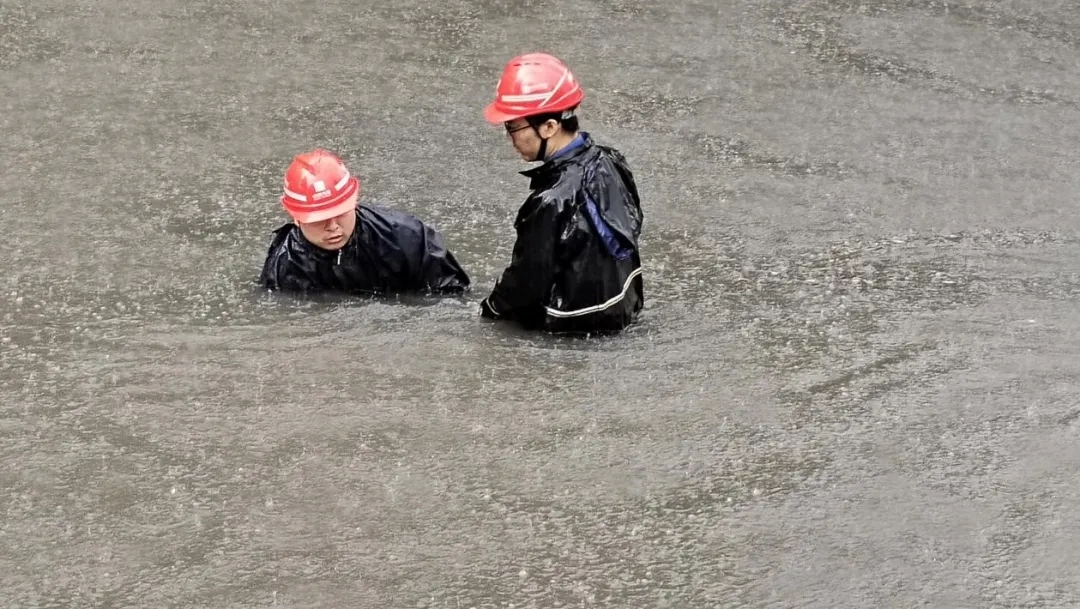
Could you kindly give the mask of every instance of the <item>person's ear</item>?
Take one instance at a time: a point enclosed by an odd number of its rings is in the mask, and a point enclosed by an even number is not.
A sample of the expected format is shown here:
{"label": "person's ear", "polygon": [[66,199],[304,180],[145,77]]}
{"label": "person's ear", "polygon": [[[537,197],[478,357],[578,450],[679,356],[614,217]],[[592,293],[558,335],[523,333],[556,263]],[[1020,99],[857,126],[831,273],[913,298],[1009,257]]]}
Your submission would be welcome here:
{"label": "person's ear", "polygon": [[559,126],[559,122],[553,119],[549,119],[541,126],[540,133],[543,138],[546,139],[553,137],[557,133]]}

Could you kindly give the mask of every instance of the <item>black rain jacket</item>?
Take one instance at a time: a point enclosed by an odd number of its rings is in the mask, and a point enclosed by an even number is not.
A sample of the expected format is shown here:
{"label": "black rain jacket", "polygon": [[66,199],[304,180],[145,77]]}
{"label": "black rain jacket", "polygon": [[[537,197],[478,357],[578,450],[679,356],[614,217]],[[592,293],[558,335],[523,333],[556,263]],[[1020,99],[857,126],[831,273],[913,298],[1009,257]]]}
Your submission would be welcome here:
{"label": "black rain jacket", "polygon": [[409,213],[360,203],[356,209],[357,221],[353,235],[339,251],[324,250],[310,243],[295,224],[285,224],[274,232],[259,282],[264,288],[297,292],[336,292],[370,294],[413,292],[456,293],[469,291],[471,280],[444,244],[444,238],[439,232]]}
{"label": "black rain jacket", "polygon": [[513,320],[528,328],[557,333],[617,333],[635,321],[644,304],[642,271],[638,247],[643,218],[636,182],[624,156],[615,149],[594,143],[588,133],[580,132],[576,140],[540,166],[520,173],[531,179],[531,193],[519,211],[515,223],[517,237],[510,265],[504,270],[490,295],[481,304],[481,314],[487,318]]}

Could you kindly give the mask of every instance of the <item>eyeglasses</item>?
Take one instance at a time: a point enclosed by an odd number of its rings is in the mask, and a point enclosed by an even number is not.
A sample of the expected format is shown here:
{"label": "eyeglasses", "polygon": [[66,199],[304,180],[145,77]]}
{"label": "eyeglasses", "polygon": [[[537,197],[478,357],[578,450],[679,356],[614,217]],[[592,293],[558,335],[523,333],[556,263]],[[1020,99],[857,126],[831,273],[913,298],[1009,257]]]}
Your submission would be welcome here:
{"label": "eyeglasses", "polygon": [[503,124],[507,134],[507,136],[517,132],[532,127],[527,121],[525,124],[515,127],[509,120]]}

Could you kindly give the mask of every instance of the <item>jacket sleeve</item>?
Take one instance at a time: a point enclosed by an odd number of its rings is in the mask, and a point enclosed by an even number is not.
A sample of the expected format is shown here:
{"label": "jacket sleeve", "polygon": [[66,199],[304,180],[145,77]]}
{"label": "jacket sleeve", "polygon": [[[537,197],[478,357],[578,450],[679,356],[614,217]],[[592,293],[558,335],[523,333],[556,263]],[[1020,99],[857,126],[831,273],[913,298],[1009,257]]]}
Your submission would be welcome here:
{"label": "jacket sleeve", "polygon": [[468,275],[445,245],[445,239],[439,231],[415,218],[410,227],[412,247],[406,248],[409,266],[413,274],[414,285],[417,289],[437,293],[456,293],[469,291],[471,282]]}
{"label": "jacket sleeve", "polygon": [[519,219],[517,223],[517,237],[513,250],[511,262],[498,279],[491,293],[481,304],[481,315],[487,318],[526,321],[535,321],[545,305],[546,296],[556,272],[556,246],[558,227],[559,205],[542,201],[534,210]]}
{"label": "jacket sleeve", "polygon": [[271,290],[297,292],[307,292],[314,286],[304,272],[289,258],[286,241],[276,236],[268,251],[259,279],[259,283],[263,288]]}

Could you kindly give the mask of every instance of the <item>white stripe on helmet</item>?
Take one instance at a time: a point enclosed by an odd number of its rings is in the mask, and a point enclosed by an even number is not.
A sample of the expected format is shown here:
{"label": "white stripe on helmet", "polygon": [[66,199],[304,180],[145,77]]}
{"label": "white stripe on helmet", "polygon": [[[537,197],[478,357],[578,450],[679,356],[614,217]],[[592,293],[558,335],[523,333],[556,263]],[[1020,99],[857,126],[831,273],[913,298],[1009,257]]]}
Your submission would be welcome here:
{"label": "white stripe on helmet", "polygon": [[288,188],[284,188],[284,192],[286,196],[295,200],[302,202],[307,202],[307,198],[303,195],[294,192],[289,190]]}
{"label": "white stripe on helmet", "polygon": [[341,179],[335,186],[335,191],[340,191],[346,184],[350,178],[350,173],[346,170],[343,177]]}
{"label": "white stripe on helmet", "polygon": [[506,103],[521,103],[545,100],[553,93],[549,92],[545,93],[522,95],[502,95],[501,100]]}
{"label": "white stripe on helmet", "polygon": [[541,103],[542,106],[548,104],[552,96],[556,93],[567,78],[569,74],[569,70],[565,70],[559,81],[543,99]]}

